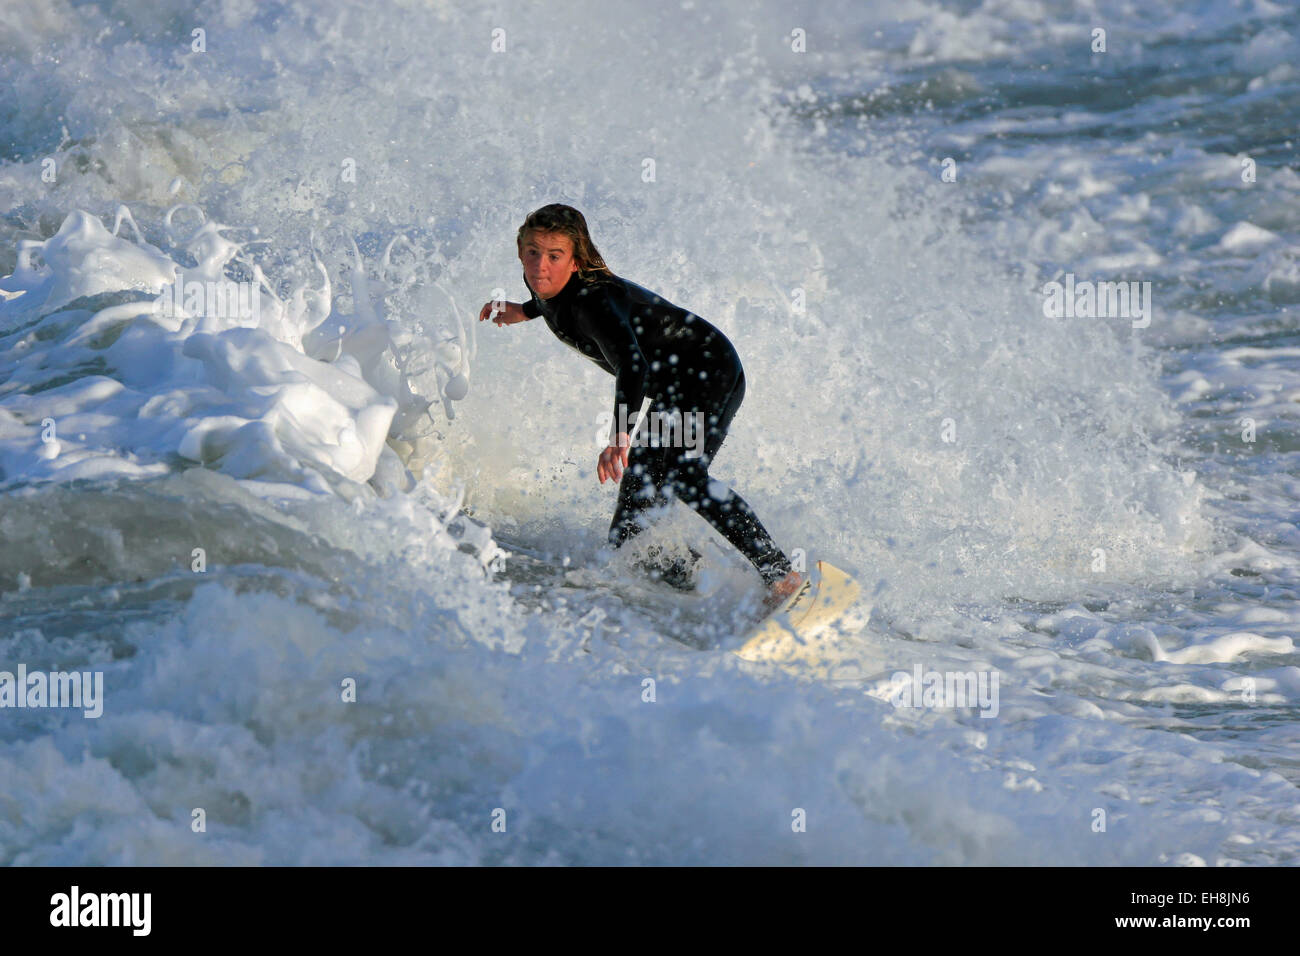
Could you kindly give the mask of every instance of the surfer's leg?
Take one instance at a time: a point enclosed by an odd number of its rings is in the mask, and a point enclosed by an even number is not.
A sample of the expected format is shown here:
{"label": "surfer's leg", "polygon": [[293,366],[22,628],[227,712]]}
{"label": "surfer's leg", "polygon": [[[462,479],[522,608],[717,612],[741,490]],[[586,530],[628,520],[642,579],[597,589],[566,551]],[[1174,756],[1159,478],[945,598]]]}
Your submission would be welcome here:
{"label": "surfer's leg", "polygon": [[745,387],[744,375],[736,362],[734,369],[734,378],[728,379],[722,374],[726,369],[717,369],[711,380],[720,383],[730,381],[730,387],[718,401],[698,401],[694,410],[703,416],[703,442],[686,443],[672,450],[667,469],[667,480],[674,493],[707,521],[751,562],[769,586],[787,576],[792,567],[786,555],[780,550],[745,500],[728,487],[709,477],[708,470],[744,397]]}
{"label": "surfer's leg", "polygon": [[[620,482],[618,499],[608,534],[608,540],[616,548],[643,530],[647,522],[647,512],[668,503],[663,491],[666,479],[668,449],[650,445],[648,441],[648,414],[636,430],[636,439],[629,453],[628,463]],[[656,400],[650,404],[650,411],[655,410],[660,404]]]}

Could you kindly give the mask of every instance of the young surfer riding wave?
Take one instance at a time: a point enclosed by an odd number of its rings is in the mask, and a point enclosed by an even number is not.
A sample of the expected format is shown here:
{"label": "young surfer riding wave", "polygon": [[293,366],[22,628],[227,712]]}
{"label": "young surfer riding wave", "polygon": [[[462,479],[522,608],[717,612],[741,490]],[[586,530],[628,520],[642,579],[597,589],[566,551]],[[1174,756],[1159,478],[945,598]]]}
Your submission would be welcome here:
{"label": "young surfer riding wave", "polygon": [[[487,302],[478,318],[507,326],[542,316],[555,336],[615,377],[614,413],[609,444],[598,458],[597,477],[621,482],[608,540],[616,549],[643,529],[646,511],[667,504],[670,492],[699,514],[754,565],[769,590],[763,601],[768,610],[784,602],[804,581],[741,497],[707,474],[743,397],[746,377],[733,344],[715,326],[640,286],[612,273],[592,242],[582,213],[570,206],[552,203],[529,214],[517,233],[517,249],[531,298],[527,303]],[[681,560],[663,570],[664,579],[683,587],[690,573]],[[647,395],[652,403],[636,429],[636,442],[619,426],[637,415]],[[683,427],[665,429],[675,440],[650,442],[652,423],[682,423]],[[685,422],[702,424],[703,442],[684,442]]]}

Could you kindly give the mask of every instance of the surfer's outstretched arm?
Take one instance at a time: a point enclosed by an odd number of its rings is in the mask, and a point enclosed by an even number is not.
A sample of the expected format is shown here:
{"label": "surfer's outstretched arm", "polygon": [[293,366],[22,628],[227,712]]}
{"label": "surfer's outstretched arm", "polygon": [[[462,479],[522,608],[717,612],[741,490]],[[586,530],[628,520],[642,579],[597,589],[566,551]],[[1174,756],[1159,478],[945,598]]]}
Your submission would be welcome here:
{"label": "surfer's outstretched arm", "polygon": [[524,313],[522,304],[497,300],[493,300],[485,303],[480,311],[479,321],[492,320],[498,327],[528,321],[530,317]]}

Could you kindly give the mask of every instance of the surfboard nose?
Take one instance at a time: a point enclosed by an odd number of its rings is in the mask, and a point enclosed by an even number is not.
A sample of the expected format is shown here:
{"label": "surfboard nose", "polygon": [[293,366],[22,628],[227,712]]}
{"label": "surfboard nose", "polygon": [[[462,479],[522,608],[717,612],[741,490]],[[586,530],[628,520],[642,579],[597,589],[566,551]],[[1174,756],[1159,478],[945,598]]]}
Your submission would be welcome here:
{"label": "surfboard nose", "polygon": [[861,596],[861,588],[851,576],[829,562],[818,560],[814,571],[797,591],[776,611],[765,617],[755,628],[735,653],[746,661],[760,662],[820,664],[830,651],[816,638],[849,610]]}

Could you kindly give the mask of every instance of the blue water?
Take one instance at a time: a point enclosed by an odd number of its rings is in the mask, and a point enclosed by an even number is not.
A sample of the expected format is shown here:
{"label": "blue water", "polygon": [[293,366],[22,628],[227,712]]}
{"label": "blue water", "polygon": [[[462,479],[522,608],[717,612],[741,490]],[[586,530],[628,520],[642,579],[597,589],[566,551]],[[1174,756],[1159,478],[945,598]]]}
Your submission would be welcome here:
{"label": "blue water", "polygon": [[[10,863],[996,863],[1221,865],[1296,862],[1300,847],[1299,615],[1300,261],[1296,122],[1300,109],[1300,10],[1276,3],[831,3],[795,15],[779,4],[697,4],[460,10],[449,4],[227,3],[5,4],[0,27],[0,288],[0,670],[101,670],[104,716],[67,709],[0,709],[0,860]],[[612,381],[534,324],[500,328],[472,321],[494,290],[525,296],[512,238],[527,211],[554,200],[579,206],[611,268],[710,319],[738,346],[748,393],[713,470],[747,498],[783,547],[832,560],[859,579],[867,597],[837,631],[848,665],[814,672],[747,665],[731,654],[759,597],[758,576],[701,521],[678,507],[653,539],[706,554],[697,596],[658,591],[600,552],[615,493],[594,474]],[[1150,284],[1150,320],[1046,316],[1044,285],[1065,277]],[[201,311],[182,321],[150,311],[175,271],[260,284],[257,320]],[[998,675],[998,712],[893,705],[915,667]],[[463,401],[443,397],[453,375],[470,386]]]}

